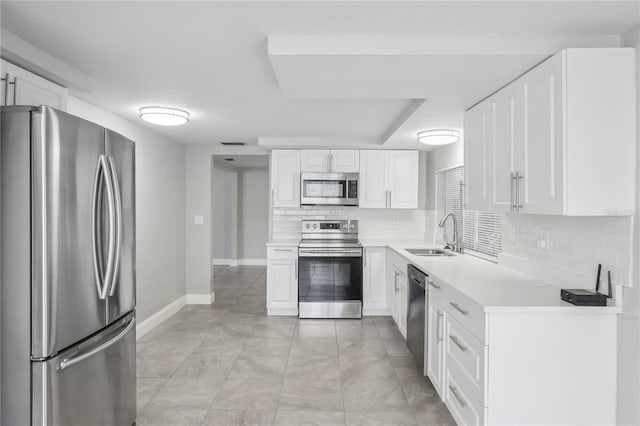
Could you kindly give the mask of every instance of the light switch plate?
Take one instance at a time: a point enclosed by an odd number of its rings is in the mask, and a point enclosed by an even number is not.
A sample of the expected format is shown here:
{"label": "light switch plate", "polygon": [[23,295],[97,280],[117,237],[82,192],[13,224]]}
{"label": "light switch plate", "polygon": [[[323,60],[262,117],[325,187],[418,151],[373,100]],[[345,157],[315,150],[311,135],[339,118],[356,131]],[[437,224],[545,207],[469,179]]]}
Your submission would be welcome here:
{"label": "light switch plate", "polygon": [[197,225],[203,225],[204,223],[204,216],[200,215],[194,215],[194,224]]}

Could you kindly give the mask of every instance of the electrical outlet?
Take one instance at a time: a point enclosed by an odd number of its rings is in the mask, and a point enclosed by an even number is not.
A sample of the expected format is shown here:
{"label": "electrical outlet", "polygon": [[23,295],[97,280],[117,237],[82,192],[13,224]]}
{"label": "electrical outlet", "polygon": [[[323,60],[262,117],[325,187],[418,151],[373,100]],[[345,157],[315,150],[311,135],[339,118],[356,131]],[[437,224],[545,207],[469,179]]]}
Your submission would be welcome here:
{"label": "electrical outlet", "polygon": [[204,216],[200,215],[194,215],[194,224],[197,225],[203,225],[204,223]]}
{"label": "electrical outlet", "polygon": [[545,229],[541,231],[538,239],[537,240],[537,246],[539,249],[543,249],[548,250],[549,248],[549,231]]}

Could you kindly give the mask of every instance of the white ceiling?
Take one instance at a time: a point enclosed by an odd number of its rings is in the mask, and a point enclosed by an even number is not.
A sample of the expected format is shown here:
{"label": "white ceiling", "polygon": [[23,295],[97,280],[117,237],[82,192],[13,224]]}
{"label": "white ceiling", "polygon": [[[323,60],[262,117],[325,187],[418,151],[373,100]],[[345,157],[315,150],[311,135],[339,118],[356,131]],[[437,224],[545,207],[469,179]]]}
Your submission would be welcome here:
{"label": "white ceiling", "polygon": [[[179,1],[107,2],[1,2],[1,27],[95,80],[90,92],[73,92],[76,96],[136,121],[138,108],[145,105],[167,105],[190,110],[193,118],[188,125],[176,128],[154,128],[184,143],[272,140],[311,145],[322,139],[323,144],[349,145],[352,140],[360,145],[415,146],[415,131],[431,127],[460,127],[463,110],[552,52],[568,46],[617,44],[617,36],[640,22],[638,1],[497,1],[383,1],[183,2]],[[268,51],[268,38],[280,41],[279,50]],[[423,103],[410,101],[416,98],[428,99]],[[328,84],[317,84],[324,75]]]}

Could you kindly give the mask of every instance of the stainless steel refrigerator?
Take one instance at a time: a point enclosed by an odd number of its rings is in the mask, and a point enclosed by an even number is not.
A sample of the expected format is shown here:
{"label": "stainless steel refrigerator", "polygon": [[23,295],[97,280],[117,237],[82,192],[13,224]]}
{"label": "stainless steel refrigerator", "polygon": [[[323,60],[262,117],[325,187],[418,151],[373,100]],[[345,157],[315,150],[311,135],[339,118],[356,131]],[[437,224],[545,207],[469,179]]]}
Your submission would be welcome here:
{"label": "stainless steel refrigerator", "polygon": [[90,122],[46,106],[34,107],[19,106],[0,108],[1,218],[1,343],[1,407],[0,425],[132,425],[136,415],[135,343],[135,254],[134,143],[121,135]]}

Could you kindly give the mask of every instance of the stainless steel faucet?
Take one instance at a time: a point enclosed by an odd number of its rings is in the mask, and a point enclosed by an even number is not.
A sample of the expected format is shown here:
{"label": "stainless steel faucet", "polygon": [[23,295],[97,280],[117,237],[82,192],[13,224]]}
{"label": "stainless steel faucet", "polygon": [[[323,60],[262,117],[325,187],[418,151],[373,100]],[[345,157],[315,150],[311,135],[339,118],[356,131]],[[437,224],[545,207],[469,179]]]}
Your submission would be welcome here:
{"label": "stainless steel faucet", "polygon": [[462,253],[463,249],[460,243],[458,235],[458,230],[456,216],[452,213],[448,213],[441,219],[438,225],[439,227],[444,228],[447,219],[450,217],[453,219],[453,242],[451,243],[445,240],[445,249],[450,249],[455,252]]}

